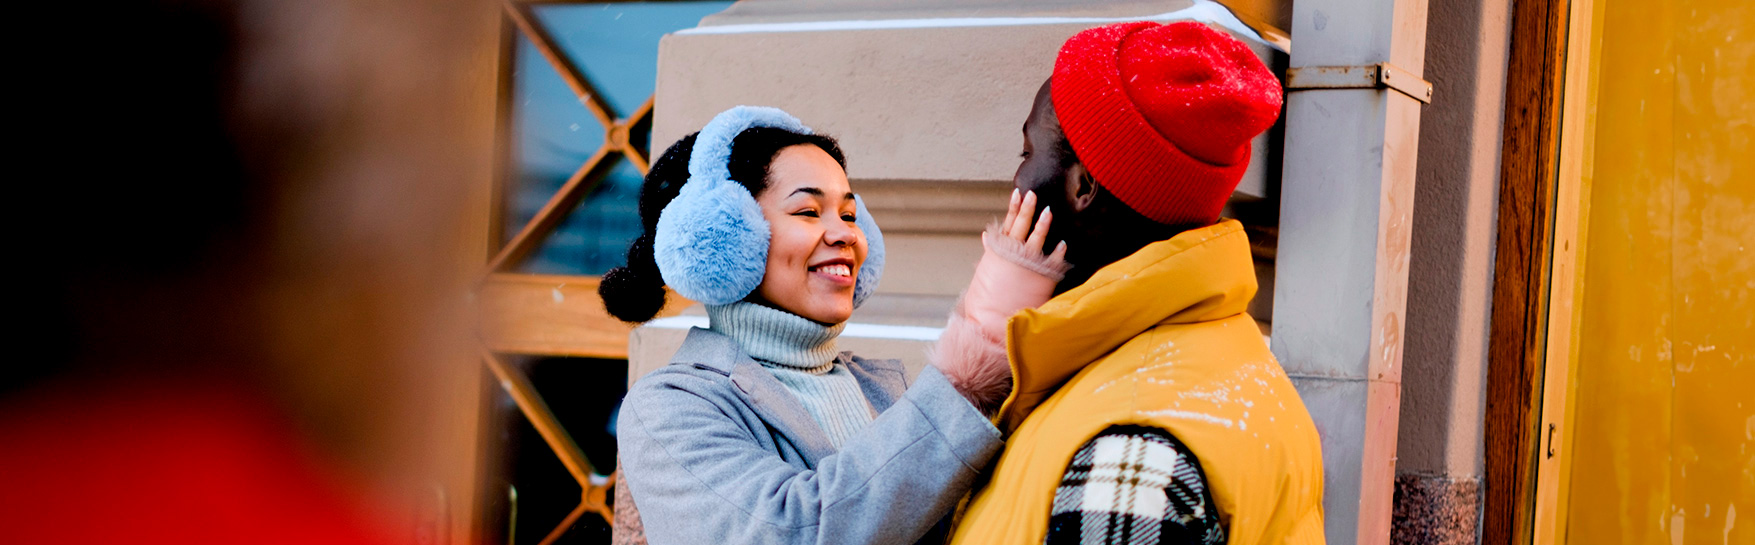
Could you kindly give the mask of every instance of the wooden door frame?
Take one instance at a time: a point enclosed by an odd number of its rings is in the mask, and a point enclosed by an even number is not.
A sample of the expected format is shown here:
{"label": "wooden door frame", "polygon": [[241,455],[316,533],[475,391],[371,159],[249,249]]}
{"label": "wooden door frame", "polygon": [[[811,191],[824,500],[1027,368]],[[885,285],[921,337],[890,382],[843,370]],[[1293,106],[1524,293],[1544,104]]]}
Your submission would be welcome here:
{"label": "wooden door frame", "polygon": [[1551,243],[1560,93],[1562,89],[1567,0],[1525,0],[1514,3],[1503,129],[1497,238],[1490,328],[1485,433],[1486,486],[1481,543],[1506,544],[1526,542],[1530,533],[1534,492],[1537,393],[1544,353],[1548,261],[1553,249]]}
{"label": "wooden door frame", "polygon": [[1531,0],[1514,3],[1504,122],[1495,274],[1490,331],[1485,437],[1486,479],[1481,544],[1552,543],[1558,534],[1565,474],[1564,446],[1570,436],[1570,389],[1575,363],[1577,290],[1584,252],[1582,247],[1588,212],[1590,153],[1593,148],[1595,91],[1593,62],[1598,46],[1595,0]]}

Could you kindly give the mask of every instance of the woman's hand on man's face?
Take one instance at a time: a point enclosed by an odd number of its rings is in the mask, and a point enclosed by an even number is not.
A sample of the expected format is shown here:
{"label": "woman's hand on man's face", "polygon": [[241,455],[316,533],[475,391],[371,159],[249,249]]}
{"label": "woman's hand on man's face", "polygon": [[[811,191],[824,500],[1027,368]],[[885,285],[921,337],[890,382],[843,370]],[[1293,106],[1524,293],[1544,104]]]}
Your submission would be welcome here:
{"label": "woman's hand on man's face", "polygon": [[964,303],[968,316],[982,325],[983,329],[1002,339],[1004,323],[1012,315],[1023,309],[1041,305],[1052,296],[1053,289],[1066,269],[1064,258],[1066,246],[1063,241],[1051,254],[1043,255],[1042,247],[1052,222],[1052,211],[1045,209],[1039,219],[1034,217],[1037,198],[1033,192],[1020,193],[1014,189],[1005,219],[983,234],[984,255],[977,264],[975,275],[964,297]]}
{"label": "woman's hand on man's face", "polygon": [[[1026,248],[1041,252],[1053,219],[1051,208],[1044,208],[1032,227],[1032,223],[1038,198],[1034,191],[1026,192],[1021,195],[1015,188],[1009,202],[1007,214],[1000,224],[1001,233],[1013,240],[1024,244]],[[1062,241],[1052,253],[1044,257],[1054,260],[1063,260],[1067,245]]]}
{"label": "woman's hand on man's face", "polygon": [[996,408],[1010,390],[1010,369],[1004,353],[1006,322],[1021,310],[1038,306],[1049,300],[1068,267],[1064,259],[1066,244],[1061,242],[1050,255],[1042,255],[1042,247],[1052,222],[1052,213],[1046,210],[1036,219],[1037,196],[1032,192],[1013,191],[1005,218],[983,233],[984,253],[977,265],[972,281],[934,351],[932,363],[978,408],[986,412]]}

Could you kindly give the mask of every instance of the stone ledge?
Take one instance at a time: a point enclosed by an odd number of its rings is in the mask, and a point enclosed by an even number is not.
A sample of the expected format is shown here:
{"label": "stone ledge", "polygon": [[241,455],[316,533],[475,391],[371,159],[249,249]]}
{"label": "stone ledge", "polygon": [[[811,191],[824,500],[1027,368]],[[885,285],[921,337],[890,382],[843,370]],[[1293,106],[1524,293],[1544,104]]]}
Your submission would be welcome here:
{"label": "stone ledge", "polygon": [[880,224],[885,233],[920,233],[978,235],[990,221],[1003,217],[1012,186],[1009,181],[979,181],[956,183],[898,180],[859,180],[854,182],[855,188]]}
{"label": "stone ledge", "polygon": [[[854,30],[767,31],[755,26],[736,32],[713,33],[711,29],[762,22],[778,24],[828,18],[856,24],[873,15],[839,2],[810,12],[801,4],[771,5],[747,2],[703,21],[702,26],[669,35],[661,39],[652,131],[653,148],[660,148],[707,123],[716,113],[740,103],[782,107],[818,130],[841,139],[848,161],[848,175],[855,180],[918,180],[947,184],[1007,182],[1012,176],[1022,141],[1020,128],[1039,87],[1051,72],[1055,55],[1066,38],[1093,25],[1089,23],[1042,23],[996,26],[953,18],[932,25]],[[1259,197],[1270,195],[1279,178],[1275,132],[1253,141],[1251,163],[1237,191]],[[1159,3],[1129,3],[1128,16],[1147,17],[1201,4],[1185,0]],[[1282,71],[1286,55],[1257,42],[1250,47],[1273,69]],[[1012,16],[1013,10],[977,10],[987,22]],[[1053,8],[1080,12],[1069,4]],[[1093,12],[1113,16],[1109,7]],[[788,15],[789,8],[808,12]]]}

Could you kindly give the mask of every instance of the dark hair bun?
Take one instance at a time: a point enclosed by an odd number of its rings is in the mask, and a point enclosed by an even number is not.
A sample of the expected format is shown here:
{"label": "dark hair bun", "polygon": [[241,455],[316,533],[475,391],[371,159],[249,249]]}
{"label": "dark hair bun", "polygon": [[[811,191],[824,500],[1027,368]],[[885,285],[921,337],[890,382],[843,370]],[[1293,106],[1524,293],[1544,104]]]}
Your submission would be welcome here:
{"label": "dark hair bun", "polygon": [[639,203],[639,209],[642,223],[642,235],[630,245],[627,256],[627,265],[612,269],[603,276],[598,291],[608,313],[625,322],[640,323],[651,320],[666,304],[668,293],[655,260],[653,249],[656,225],[663,209],[677,194],[688,177],[687,165],[697,135],[691,133],[672,145],[654,162],[643,182]]}
{"label": "dark hair bun", "polygon": [[638,323],[649,321],[659,313],[667,301],[667,291],[655,263],[652,246],[652,238],[650,234],[639,237],[630,247],[628,258],[629,265],[612,269],[603,276],[598,291],[608,313],[625,322]]}

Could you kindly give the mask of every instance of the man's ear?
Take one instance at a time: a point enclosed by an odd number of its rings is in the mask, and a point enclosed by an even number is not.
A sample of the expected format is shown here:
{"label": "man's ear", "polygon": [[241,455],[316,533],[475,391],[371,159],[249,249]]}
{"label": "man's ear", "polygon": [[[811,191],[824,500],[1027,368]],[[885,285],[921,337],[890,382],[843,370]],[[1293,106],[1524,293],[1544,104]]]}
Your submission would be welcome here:
{"label": "man's ear", "polygon": [[1082,212],[1091,205],[1097,192],[1097,185],[1092,177],[1083,165],[1075,163],[1067,169],[1065,178],[1066,200],[1074,213]]}

